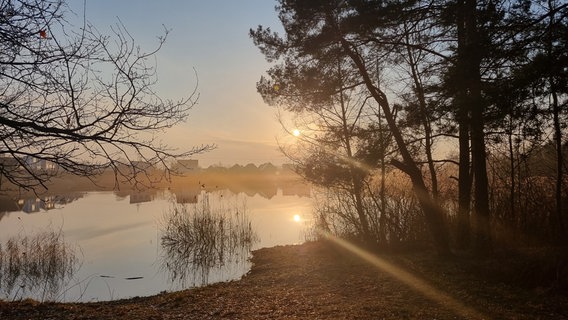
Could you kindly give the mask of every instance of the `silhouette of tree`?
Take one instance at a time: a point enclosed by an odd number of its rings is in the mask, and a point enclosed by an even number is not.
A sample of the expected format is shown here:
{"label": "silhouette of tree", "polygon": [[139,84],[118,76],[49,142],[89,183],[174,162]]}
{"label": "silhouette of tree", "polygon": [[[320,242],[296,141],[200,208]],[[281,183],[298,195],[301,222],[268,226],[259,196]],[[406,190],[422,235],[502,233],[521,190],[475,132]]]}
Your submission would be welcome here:
{"label": "silhouette of tree", "polygon": [[[516,5],[506,21],[508,25],[516,26],[513,35],[508,34],[509,38],[521,39],[522,48],[518,44],[505,52],[511,66],[510,73],[492,90],[487,90],[494,107],[490,116],[496,127],[503,127],[503,120],[518,128],[517,138],[512,140],[512,128],[503,128],[509,139],[509,156],[511,163],[510,193],[512,214],[515,210],[515,193],[520,191],[515,189],[513,158],[516,154],[511,146],[523,143],[525,147],[524,158],[529,157],[531,149],[535,152],[547,144],[554,145],[555,153],[555,212],[548,213],[551,237],[562,242],[565,232],[565,211],[563,207],[563,190],[565,186],[565,174],[563,149],[566,114],[568,103],[568,37],[568,4],[553,0],[549,1],[535,1]],[[526,148],[527,141],[531,143],[532,148]]]}
{"label": "silhouette of tree", "polygon": [[[486,146],[493,140],[507,140],[511,164],[510,192],[512,212],[514,212],[515,186],[513,155],[514,140],[513,135],[514,125],[525,130],[519,139],[534,144],[542,133],[548,131],[561,140],[562,136],[558,120],[563,116],[553,110],[560,111],[562,88],[561,83],[566,81],[565,65],[565,47],[561,38],[565,38],[567,6],[550,1],[528,1],[524,2],[506,1],[489,2],[470,0],[456,1],[457,42],[455,67],[456,77],[450,78],[456,85],[456,106],[464,124],[469,126],[471,149],[475,227],[475,248],[481,253],[490,251],[492,239],[490,225],[492,219],[488,181]],[[542,112],[535,109],[550,109],[549,113],[554,120],[550,126]],[[562,215],[556,214],[556,226],[562,226]],[[557,183],[562,180],[557,175]]]}
{"label": "silhouette of tree", "polygon": [[566,237],[565,231],[567,218],[565,206],[563,202],[563,191],[566,187],[565,180],[564,140],[568,107],[568,4],[553,0],[546,1],[535,1],[536,13],[529,11],[528,20],[532,27],[528,35],[535,40],[531,61],[525,65],[517,74],[521,79],[525,80],[526,88],[531,88],[532,98],[541,101],[542,110],[551,122],[552,139],[555,151],[555,212],[550,214],[549,221],[553,237],[558,242],[565,243]]}
{"label": "silhouette of tree", "polygon": [[195,86],[184,99],[174,100],[161,98],[154,89],[157,79],[155,63],[156,55],[166,40],[169,31],[165,29],[154,50],[146,51],[139,48],[122,23],[112,26],[112,35],[104,35],[85,20],[80,28],[73,25],[65,18],[67,8],[64,0],[0,1],[0,126],[2,163],[17,163],[13,166],[0,165],[0,173],[5,180],[17,187],[28,189],[43,188],[54,175],[64,172],[90,177],[108,169],[114,171],[116,183],[120,177],[133,182],[139,168],[132,164],[134,160],[154,166],[160,164],[168,169],[168,159],[188,156],[208,150],[211,146],[202,146],[180,151],[166,145],[159,138],[159,133],[185,120],[198,97]]}
{"label": "silhouette of tree", "polygon": [[[420,169],[410,150],[410,144],[405,138],[402,127],[396,121],[396,109],[390,104],[385,90],[375,77],[375,66],[378,70],[377,60],[384,60],[390,55],[394,43],[403,46],[416,46],[412,44],[402,44],[397,26],[400,21],[412,21],[412,16],[416,14],[413,3],[393,2],[388,4],[376,2],[358,2],[348,3],[344,1],[316,2],[288,1],[280,1],[279,16],[286,33],[285,38],[259,26],[250,32],[255,43],[270,62],[277,62],[277,66],[267,71],[270,77],[279,81],[271,84],[270,79],[262,78],[259,84],[259,92],[264,95],[270,95],[271,90],[277,91],[278,95],[271,95],[272,99],[286,98],[290,110],[299,112],[303,109],[316,110],[329,105],[333,97],[342,94],[342,88],[350,88],[361,87],[380,109],[398,149],[399,159],[393,158],[390,162],[409,176],[440,254],[449,254],[449,238],[444,219],[444,213],[432,196]],[[344,77],[337,77],[338,62],[342,67]],[[396,11],[396,15],[388,14]]]}
{"label": "silhouette of tree", "polygon": [[[552,140],[556,150],[555,188],[556,212],[548,212],[540,219],[556,234],[565,234],[566,216],[565,172],[562,147],[565,143],[565,127],[568,86],[566,49],[567,39],[568,4],[553,0],[517,1],[490,1],[468,0],[444,1],[309,1],[281,0],[277,8],[285,34],[280,35],[260,26],[249,34],[272,66],[256,86],[268,103],[281,104],[300,115],[331,107],[342,88],[358,88],[378,105],[399,151],[390,162],[409,176],[439,250],[444,253],[448,237],[444,224],[445,212],[441,211],[436,199],[438,191],[433,143],[439,134],[458,138],[459,152],[457,240],[464,249],[469,246],[469,234],[473,231],[473,249],[482,254],[492,251],[493,225],[499,214],[490,211],[504,206],[492,203],[490,185],[487,164],[489,160],[487,148],[505,141],[510,160],[510,208],[513,213],[520,176],[519,169],[521,158],[529,156],[529,149]],[[316,152],[309,162],[319,161],[322,167],[313,171],[314,177],[325,180],[341,178],[326,173],[338,162]],[[525,155],[518,155],[520,145],[529,146]],[[339,60],[344,78],[337,77]],[[518,160],[514,164],[515,148]]]}

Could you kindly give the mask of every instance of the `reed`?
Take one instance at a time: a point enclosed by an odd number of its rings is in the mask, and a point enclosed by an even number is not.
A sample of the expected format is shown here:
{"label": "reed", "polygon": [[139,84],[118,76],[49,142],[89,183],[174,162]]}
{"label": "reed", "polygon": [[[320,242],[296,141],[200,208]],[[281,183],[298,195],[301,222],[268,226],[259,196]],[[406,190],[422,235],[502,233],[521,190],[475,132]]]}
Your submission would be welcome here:
{"label": "reed", "polygon": [[245,202],[235,198],[233,202],[227,197],[203,193],[197,204],[180,204],[173,202],[169,211],[164,214],[161,232],[161,266],[169,275],[171,281],[179,282],[182,286],[191,285],[204,285],[208,283],[210,270],[222,268],[225,264],[236,263],[242,263],[248,259],[252,246],[259,240],[248,217]]}
{"label": "reed", "polygon": [[59,231],[43,231],[31,236],[25,235],[18,235],[10,238],[4,243],[0,245],[0,291],[5,299],[17,300],[26,297],[32,297],[37,300],[44,301],[52,301],[57,299],[77,271],[78,259],[74,249],[64,241],[63,232]]}

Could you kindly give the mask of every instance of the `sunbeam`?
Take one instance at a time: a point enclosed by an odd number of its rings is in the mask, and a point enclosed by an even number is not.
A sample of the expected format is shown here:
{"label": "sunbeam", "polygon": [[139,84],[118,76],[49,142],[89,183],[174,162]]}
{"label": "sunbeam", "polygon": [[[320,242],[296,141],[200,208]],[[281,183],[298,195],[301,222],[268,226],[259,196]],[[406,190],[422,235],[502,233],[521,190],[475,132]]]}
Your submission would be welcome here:
{"label": "sunbeam", "polygon": [[468,319],[489,319],[489,317],[457,300],[440,290],[433,287],[423,280],[372,253],[365,250],[347,241],[326,233],[324,235],[326,239],[330,240],[335,244],[342,248],[346,249],[352,253],[358,256],[377,268],[387,273],[408,286],[417,291],[429,299],[451,310],[462,317]]}

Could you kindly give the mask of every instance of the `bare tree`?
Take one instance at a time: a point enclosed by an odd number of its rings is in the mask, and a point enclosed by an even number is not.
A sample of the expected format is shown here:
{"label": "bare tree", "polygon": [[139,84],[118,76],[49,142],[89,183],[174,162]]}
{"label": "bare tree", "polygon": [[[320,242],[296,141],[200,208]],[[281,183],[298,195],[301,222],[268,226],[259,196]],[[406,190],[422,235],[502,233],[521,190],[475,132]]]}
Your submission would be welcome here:
{"label": "bare tree", "polygon": [[[84,19],[81,27],[77,28],[67,20],[69,12],[63,0],[25,0],[19,1],[1,0],[0,6],[0,134],[2,138],[0,170],[3,181],[25,189],[43,187],[56,174],[66,172],[88,177],[106,170],[112,170],[117,178],[135,179],[136,172],[143,169],[136,166],[139,161],[152,165],[162,164],[169,176],[168,163],[171,158],[184,157],[206,151],[213,147],[208,145],[178,151],[159,140],[159,133],[184,121],[198,100],[197,85],[191,88],[187,96],[178,100],[164,99],[154,90],[158,80],[156,72],[156,55],[164,43],[169,31],[165,29],[154,50],[143,51],[121,23],[113,26],[111,35],[102,34]],[[41,167],[36,163],[49,163],[51,167]]]}

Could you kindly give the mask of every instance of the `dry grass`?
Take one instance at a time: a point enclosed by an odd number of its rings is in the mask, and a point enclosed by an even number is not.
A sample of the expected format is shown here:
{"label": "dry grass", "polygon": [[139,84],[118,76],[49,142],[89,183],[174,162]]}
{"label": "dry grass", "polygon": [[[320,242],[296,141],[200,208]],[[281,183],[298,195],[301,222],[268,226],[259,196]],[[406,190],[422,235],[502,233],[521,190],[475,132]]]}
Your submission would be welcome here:
{"label": "dry grass", "polygon": [[162,248],[161,261],[161,267],[169,276],[172,282],[182,283],[184,287],[193,286],[201,286],[208,283],[208,274],[213,269],[217,269],[236,261],[246,263],[251,247],[259,240],[248,217],[245,200],[235,197],[233,204],[227,197],[221,198],[206,192],[197,204],[180,204],[173,202],[169,211],[164,214],[161,229],[160,243]]}
{"label": "dry grass", "polygon": [[[470,319],[450,307],[443,301],[434,301],[391,275],[329,242],[315,242],[297,246],[277,247],[255,251],[253,259],[254,266],[250,273],[239,281],[220,283],[197,289],[119,301],[81,304],[41,303],[30,301],[0,303],[0,319],[247,319]],[[383,256],[384,260],[420,279],[432,287],[480,314],[486,319],[568,319],[568,297],[560,293],[515,285],[483,276],[483,272],[472,272],[472,268],[484,268],[487,272],[502,260],[487,259],[482,262],[466,257],[460,257],[442,260],[428,253],[404,254]]]}
{"label": "dry grass", "polygon": [[19,299],[23,296],[32,296],[41,301],[50,300],[56,300],[71,280],[78,266],[79,262],[74,249],[65,242],[61,231],[44,231],[32,236],[20,235],[11,238],[5,243],[0,245],[0,289],[3,296],[13,300]]}

